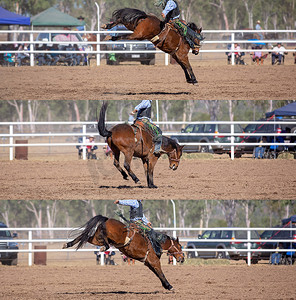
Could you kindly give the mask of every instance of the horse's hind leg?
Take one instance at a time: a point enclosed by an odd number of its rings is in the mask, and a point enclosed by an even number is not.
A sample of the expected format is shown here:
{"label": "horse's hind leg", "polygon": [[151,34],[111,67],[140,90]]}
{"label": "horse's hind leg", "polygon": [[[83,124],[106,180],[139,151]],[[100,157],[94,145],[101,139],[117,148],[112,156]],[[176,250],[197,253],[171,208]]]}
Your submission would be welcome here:
{"label": "horse's hind leg", "polygon": [[131,164],[132,156],[134,156],[130,153],[125,153],[125,157],[124,166],[128,173],[134,181],[136,183],[140,182],[139,181],[139,180],[136,175],[135,175],[131,169]]}
{"label": "horse's hind leg", "polygon": [[159,259],[155,257],[153,260],[153,262],[151,262],[147,260],[145,263],[145,264],[160,280],[162,284],[165,289],[172,290],[173,288],[167,280],[163,273],[161,269],[161,267]]}
{"label": "horse's hind leg", "polygon": [[112,149],[114,156],[114,163],[113,163],[114,165],[122,175],[123,177],[123,179],[128,180],[128,176],[125,171],[121,168],[119,161],[120,153],[119,149],[112,147]]}

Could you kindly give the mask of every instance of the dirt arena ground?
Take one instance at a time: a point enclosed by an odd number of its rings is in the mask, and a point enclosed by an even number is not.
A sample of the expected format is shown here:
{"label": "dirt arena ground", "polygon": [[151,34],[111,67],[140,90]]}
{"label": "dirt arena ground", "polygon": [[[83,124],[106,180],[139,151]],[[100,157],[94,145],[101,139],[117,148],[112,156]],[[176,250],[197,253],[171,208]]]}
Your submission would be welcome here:
{"label": "dirt arena ground", "polygon": [[296,200],[296,160],[279,159],[275,160],[255,160],[251,158],[242,158],[232,161],[227,157],[209,159],[193,159],[183,158],[177,170],[172,172],[169,168],[167,159],[160,159],[155,167],[154,176],[154,182],[159,189],[148,189],[146,183],[142,164],[140,160],[136,159],[131,162],[134,171],[141,181],[141,185],[137,185],[131,180],[123,180],[121,174],[114,168],[112,159],[103,159],[86,161],[78,160],[42,160],[14,161],[10,162],[6,160],[1,160],[0,195],[0,200],[82,200],[86,199],[101,200],[112,200],[126,198],[156,200],[168,199],[189,200]]}
{"label": "dirt arena ground", "polygon": [[[242,66],[228,66],[223,57],[223,65],[216,65],[209,61],[205,62],[192,61],[192,65],[199,84],[198,86],[187,84],[181,67],[177,65],[164,66],[164,63],[153,66],[143,66],[139,64],[112,66],[103,65],[98,67],[39,67],[1,68],[0,100],[136,100],[148,99],[157,100],[292,100],[296,99],[295,92],[296,80],[295,71],[296,66],[290,62],[280,66],[271,66],[269,61],[263,66],[252,65]],[[289,58],[292,62],[292,54]]]}
{"label": "dirt arena ground", "polygon": [[34,266],[30,267],[22,266],[12,267],[0,266],[1,280],[1,299],[5,300],[28,299],[123,299],[269,299],[295,299],[295,266],[272,266],[267,264],[263,265],[259,264],[248,267],[244,264],[239,265],[197,266],[172,266],[164,265],[163,270],[165,275],[174,288],[171,292],[163,289],[157,277],[147,268],[141,265],[129,266],[65,266],[61,265],[49,266]]}

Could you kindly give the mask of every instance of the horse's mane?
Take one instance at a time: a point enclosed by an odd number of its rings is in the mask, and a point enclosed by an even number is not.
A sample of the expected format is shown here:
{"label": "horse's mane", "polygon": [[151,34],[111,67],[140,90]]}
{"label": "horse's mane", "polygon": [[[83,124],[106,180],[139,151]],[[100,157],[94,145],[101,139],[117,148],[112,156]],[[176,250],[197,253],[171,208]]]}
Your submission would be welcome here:
{"label": "horse's mane", "polygon": [[120,20],[120,21],[123,25],[130,24],[135,24],[137,23],[139,19],[146,18],[147,18],[147,14],[143,11],[137,9],[129,8],[125,8],[121,9],[114,11],[112,15],[112,19],[113,21],[117,21]]}
{"label": "horse's mane", "polygon": [[174,149],[177,149],[177,145],[178,145],[176,141],[175,140],[170,138],[166,136],[163,136],[162,139],[162,144],[164,147],[164,148],[170,145],[172,145]]}

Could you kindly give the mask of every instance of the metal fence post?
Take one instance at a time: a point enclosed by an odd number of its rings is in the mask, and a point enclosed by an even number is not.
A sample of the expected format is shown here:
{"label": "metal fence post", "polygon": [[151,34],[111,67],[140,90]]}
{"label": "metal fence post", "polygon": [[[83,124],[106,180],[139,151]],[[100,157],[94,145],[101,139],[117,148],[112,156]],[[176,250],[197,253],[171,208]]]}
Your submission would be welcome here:
{"label": "metal fence post", "polygon": [[233,146],[234,142],[234,124],[232,124],[230,125],[231,131],[231,145],[232,143],[231,148],[231,160],[234,160],[234,144]]}
{"label": "metal fence post", "polygon": [[169,54],[167,53],[165,53],[165,64],[166,66],[169,65]]}
{"label": "metal fence post", "polygon": [[105,264],[105,253],[104,252],[100,252],[100,260],[101,266],[104,266]]}
{"label": "metal fence post", "polygon": [[[9,147],[9,156],[10,160],[13,160],[13,149],[14,151],[13,142],[13,136],[10,136],[9,141],[9,145],[10,143],[11,147]],[[10,135],[13,135],[13,125],[9,125],[9,131]]]}
{"label": "metal fence post", "polygon": [[251,232],[249,229],[247,232],[247,240],[248,238],[247,247],[248,251],[247,256],[247,260],[248,266],[251,266]]}
{"label": "metal fence post", "polygon": [[231,58],[231,62],[233,66],[235,64],[234,59],[235,55],[233,51],[234,51],[234,46],[235,34],[233,33],[231,33],[231,51],[232,49]]}
{"label": "metal fence post", "polygon": [[[32,249],[32,242],[29,242],[28,245],[28,249],[30,252],[28,254],[28,265],[31,266],[32,266],[32,254],[33,256]],[[31,241],[32,241],[32,231],[31,229],[28,233],[28,240]]]}
{"label": "metal fence post", "polygon": [[[30,53],[30,66],[34,66],[34,53]],[[30,42],[33,42],[34,42],[34,38],[33,33],[32,31],[30,34]],[[30,51],[34,51],[34,44],[32,43],[30,45]]]}
{"label": "metal fence post", "polygon": [[85,146],[86,140],[86,126],[84,123],[83,128],[83,135],[84,133],[83,140],[83,160],[86,160],[86,144]]}
{"label": "metal fence post", "polygon": [[[97,2],[95,2],[95,3],[97,10],[97,26],[99,32],[100,30],[100,8]],[[95,35],[97,36],[97,41],[96,47],[97,51],[100,51],[100,44],[98,42],[100,42],[100,34]],[[100,53],[96,53],[96,57],[97,65],[98,67],[101,63],[100,58]],[[108,55],[107,53],[106,55]]]}

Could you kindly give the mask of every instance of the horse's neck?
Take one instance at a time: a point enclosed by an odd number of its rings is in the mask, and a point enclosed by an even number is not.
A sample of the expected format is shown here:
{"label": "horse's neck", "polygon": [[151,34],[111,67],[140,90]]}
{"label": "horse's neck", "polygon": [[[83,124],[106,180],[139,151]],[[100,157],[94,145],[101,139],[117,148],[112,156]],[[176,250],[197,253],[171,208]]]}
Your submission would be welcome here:
{"label": "horse's neck", "polygon": [[169,138],[165,136],[163,136],[162,149],[166,152],[168,153],[174,150],[175,148],[173,144],[174,143],[171,143]]}
{"label": "horse's neck", "polygon": [[163,244],[161,245],[163,250],[168,250],[172,244],[171,241],[171,239],[168,235],[167,237]]}

